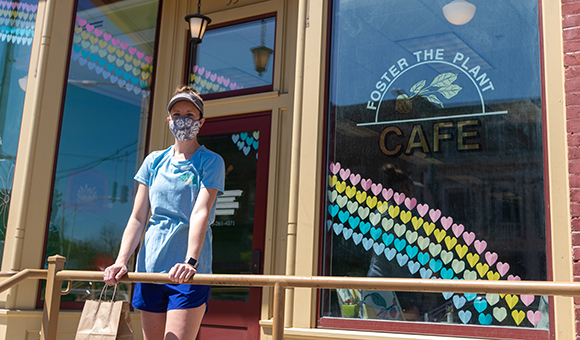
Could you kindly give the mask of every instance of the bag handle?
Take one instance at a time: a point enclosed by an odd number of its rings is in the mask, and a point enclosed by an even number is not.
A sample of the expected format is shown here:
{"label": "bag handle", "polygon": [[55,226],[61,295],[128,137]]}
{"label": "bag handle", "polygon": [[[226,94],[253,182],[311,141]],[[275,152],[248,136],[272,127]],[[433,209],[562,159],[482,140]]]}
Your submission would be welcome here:
{"label": "bag handle", "polygon": [[[103,293],[105,294],[105,302],[106,300],[106,294],[108,287],[108,286],[106,283],[101,291],[99,298],[99,301],[102,301]],[[114,297],[115,297],[118,284],[115,284],[114,291],[112,296],[111,301],[114,301]]]}

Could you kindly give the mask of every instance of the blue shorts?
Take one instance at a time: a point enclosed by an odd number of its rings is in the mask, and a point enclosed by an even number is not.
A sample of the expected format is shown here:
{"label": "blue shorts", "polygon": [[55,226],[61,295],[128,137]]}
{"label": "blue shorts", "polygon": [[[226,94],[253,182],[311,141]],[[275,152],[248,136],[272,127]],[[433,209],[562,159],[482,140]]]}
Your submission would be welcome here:
{"label": "blue shorts", "polygon": [[169,310],[180,309],[187,309],[200,307],[206,302],[206,313],[207,311],[211,286],[205,285],[175,284],[162,284],[136,283],[132,303],[134,308],[144,311],[156,313],[164,313]]}

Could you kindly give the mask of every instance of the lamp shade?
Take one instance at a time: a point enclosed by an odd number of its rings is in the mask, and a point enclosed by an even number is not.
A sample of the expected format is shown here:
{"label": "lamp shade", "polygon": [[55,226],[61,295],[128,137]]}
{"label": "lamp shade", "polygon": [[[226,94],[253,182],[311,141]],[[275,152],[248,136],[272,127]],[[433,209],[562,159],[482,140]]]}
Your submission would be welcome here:
{"label": "lamp shade", "polygon": [[262,45],[262,46],[255,47],[250,49],[253,55],[255,69],[260,76],[266,71],[270,55],[273,53],[273,50],[267,47]]}
{"label": "lamp shade", "polygon": [[211,19],[208,17],[203,15],[199,14],[191,14],[186,16],[185,19],[189,24],[190,28],[191,40],[194,44],[198,44],[202,42],[202,39],[207,27],[211,23]]}
{"label": "lamp shade", "polygon": [[472,19],[474,15],[476,10],[476,6],[464,0],[453,0],[448,4],[443,7],[443,12],[446,19],[451,23],[455,25],[463,25],[467,23]]}

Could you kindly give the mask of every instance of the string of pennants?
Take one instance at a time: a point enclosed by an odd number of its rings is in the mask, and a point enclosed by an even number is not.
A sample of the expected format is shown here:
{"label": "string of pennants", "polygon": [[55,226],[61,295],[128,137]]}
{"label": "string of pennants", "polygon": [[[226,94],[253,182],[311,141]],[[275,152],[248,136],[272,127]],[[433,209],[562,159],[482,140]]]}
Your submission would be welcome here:
{"label": "string of pennants", "polygon": [[26,45],[30,46],[33,40],[35,23],[38,5],[17,2],[5,1],[0,1],[0,41],[3,42]]}
{"label": "string of pennants", "polygon": [[72,61],[77,61],[81,66],[85,66],[90,70],[122,88],[136,95],[140,95],[145,98],[149,96],[149,92],[153,69],[152,63],[153,57],[146,54],[138,49],[114,37],[107,32],[88,23],[85,19],[77,18],[73,38],[73,50],[71,54]]}
{"label": "string of pennants", "polygon": [[194,67],[194,73],[190,75],[189,79],[190,85],[195,88],[197,92],[204,93],[212,93],[228,91],[232,90],[243,89],[244,87],[238,84],[230,79],[212,72],[204,67],[200,67],[196,64]]}

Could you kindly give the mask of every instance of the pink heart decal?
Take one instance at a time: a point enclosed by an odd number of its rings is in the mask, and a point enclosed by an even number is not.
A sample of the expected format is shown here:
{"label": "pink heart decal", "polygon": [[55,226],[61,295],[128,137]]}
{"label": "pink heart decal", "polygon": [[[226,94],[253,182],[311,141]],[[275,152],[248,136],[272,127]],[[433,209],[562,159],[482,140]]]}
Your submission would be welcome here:
{"label": "pink heart decal", "polygon": [[340,176],[343,181],[346,181],[350,175],[350,173],[351,173],[349,169],[341,169],[339,173]]}
{"label": "pink heart decal", "polygon": [[77,22],[82,28],[87,22],[86,20],[81,18],[77,18]]}
{"label": "pink heart decal", "polygon": [[198,68],[198,65],[194,65],[193,72],[194,70],[194,74],[197,70]]}
{"label": "pink heart decal", "polygon": [[153,59],[153,57],[151,56],[147,56],[146,55],[145,60],[147,63],[151,63]]}
{"label": "pink heart decal", "polygon": [[382,192],[382,194],[386,201],[390,200],[394,193],[392,188],[387,189],[383,189]]}
{"label": "pink heart decal", "polygon": [[129,51],[130,55],[134,55],[137,51],[138,50],[134,47],[129,47]]}
{"label": "pink heart decal", "polygon": [[103,31],[97,28],[95,28],[94,31],[94,33],[96,37],[100,37],[103,33]]}
{"label": "pink heart decal", "polygon": [[208,79],[211,75],[212,74],[211,71],[207,70],[205,73],[205,78]]}
{"label": "pink heart decal", "polygon": [[382,184],[374,184],[374,182],[371,186],[371,190],[374,195],[377,196],[381,193],[383,186],[382,188]]}
{"label": "pink heart decal", "polygon": [[[497,262],[496,267],[498,271],[498,272],[502,277],[509,271],[510,267],[511,266],[507,263]],[[509,274],[508,280],[513,281],[511,280],[516,280],[514,276],[510,275]],[[516,276],[518,281],[519,280],[520,280],[519,276]]]}
{"label": "pink heart decal", "polygon": [[521,281],[521,278],[520,277],[516,275],[517,276],[514,276],[510,274],[508,277],[508,281]]}
{"label": "pink heart decal", "polygon": [[215,82],[217,78],[217,74],[213,74],[210,76],[210,80],[213,82]]}
{"label": "pink heart decal", "polygon": [[94,30],[94,26],[90,24],[86,24],[86,26],[85,27],[88,32],[92,32]]}
{"label": "pink heart decal", "polygon": [[459,224],[459,225],[454,223],[452,226],[452,228],[454,235],[458,238],[462,235],[464,231],[464,227],[463,224]]}
{"label": "pink heart decal", "polygon": [[542,317],[542,315],[540,311],[538,311],[534,312],[530,310],[528,311],[527,312],[527,317],[530,322],[531,323],[535,326],[541,321]]}
{"label": "pink heart decal", "polygon": [[521,295],[520,298],[523,303],[527,306],[529,306],[535,300],[535,296],[533,295]]}
{"label": "pink heart decal", "polygon": [[487,246],[487,242],[486,241],[482,241],[476,240],[474,243],[474,245],[478,253],[481,254],[485,250]]}
{"label": "pink heart decal", "polygon": [[[139,51],[138,50],[136,54],[138,59],[142,59],[145,55],[143,52]],[[197,66],[196,64],[195,66]]]}
{"label": "pink heart decal", "polygon": [[329,168],[329,169],[333,175],[337,175],[336,174],[339,170],[341,167],[340,163],[338,161],[337,163],[331,162]]}
{"label": "pink heart decal", "polygon": [[122,49],[125,50],[127,49],[129,45],[127,44],[129,43],[121,42],[121,44],[120,44]]}
{"label": "pink heart decal", "polygon": [[[451,226],[453,223],[453,218],[451,217],[442,217],[441,219],[441,223],[445,230],[448,230]],[[458,237],[460,236],[463,231],[463,229],[460,230],[462,231],[458,233],[460,234],[455,233],[455,236]],[[453,231],[455,232],[455,230]]]}
{"label": "pink heart decal", "polygon": [[350,181],[353,186],[355,186],[360,182],[361,178],[362,177],[358,174],[351,174],[349,177]]}
{"label": "pink heart decal", "polygon": [[417,210],[422,218],[423,217],[424,217],[428,211],[429,210],[429,206],[426,204],[420,204],[417,206]]}
{"label": "pink heart decal", "polygon": [[205,72],[205,67],[199,67],[197,70],[199,75],[203,75]]}
{"label": "pink heart decal", "polygon": [[394,199],[397,205],[399,205],[405,201],[406,195],[403,193],[394,193]]}
{"label": "pink heart decal", "polygon": [[372,182],[371,179],[366,179],[368,180],[362,179],[361,181],[361,185],[364,190],[364,191],[368,191],[368,190],[371,186]]}
{"label": "pink heart decal", "polygon": [[441,215],[441,211],[439,209],[435,210],[431,209],[429,212],[429,215],[433,223],[434,223],[439,219]]}
{"label": "pink heart decal", "polygon": [[497,253],[493,252],[493,253],[488,251],[488,252],[485,253],[485,258],[488,264],[491,266],[497,261],[498,257]]}
{"label": "pink heart decal", "polygon": [[108,33],[104,33],[103,36],[104,40],[108,42],[112,37],[112,35]]}
{"label": "pink heart decal", "polygon": [[418,201],[414,198],[406,198],[405,201],[405,206],[410,210],[411,210],[416,206],[417,202]]}
{"label": "pink heart decal", "polygon": [[218,84],[221,84],[219,85],[223,84],[225,78],[223,76],[219,76],[217,79]]}
{"label": "pink heart decal", "polygon": [[230,79],[229,78],[224,80],[224,84],[222,84],[226,87],[228,87],[230,83]]}
{"label": "pink heart decal", "polygon": [[120,41],[120,40],[116,38],[112,38],[111,41],[111,42],[115,47],[119,45]]}
{"label": "pink heart decal", "polygon": [[230,89],[232,90],[235,90],[237,87],[237,83],[233,82],[235,83],[231,83],[230,85]]}
{"label": "pink heart decal", "polygon": [[466,232],[463,234],[463,238],[466,244],[467,245],[469,246],[475,239],[475,233],[473,232]]}

